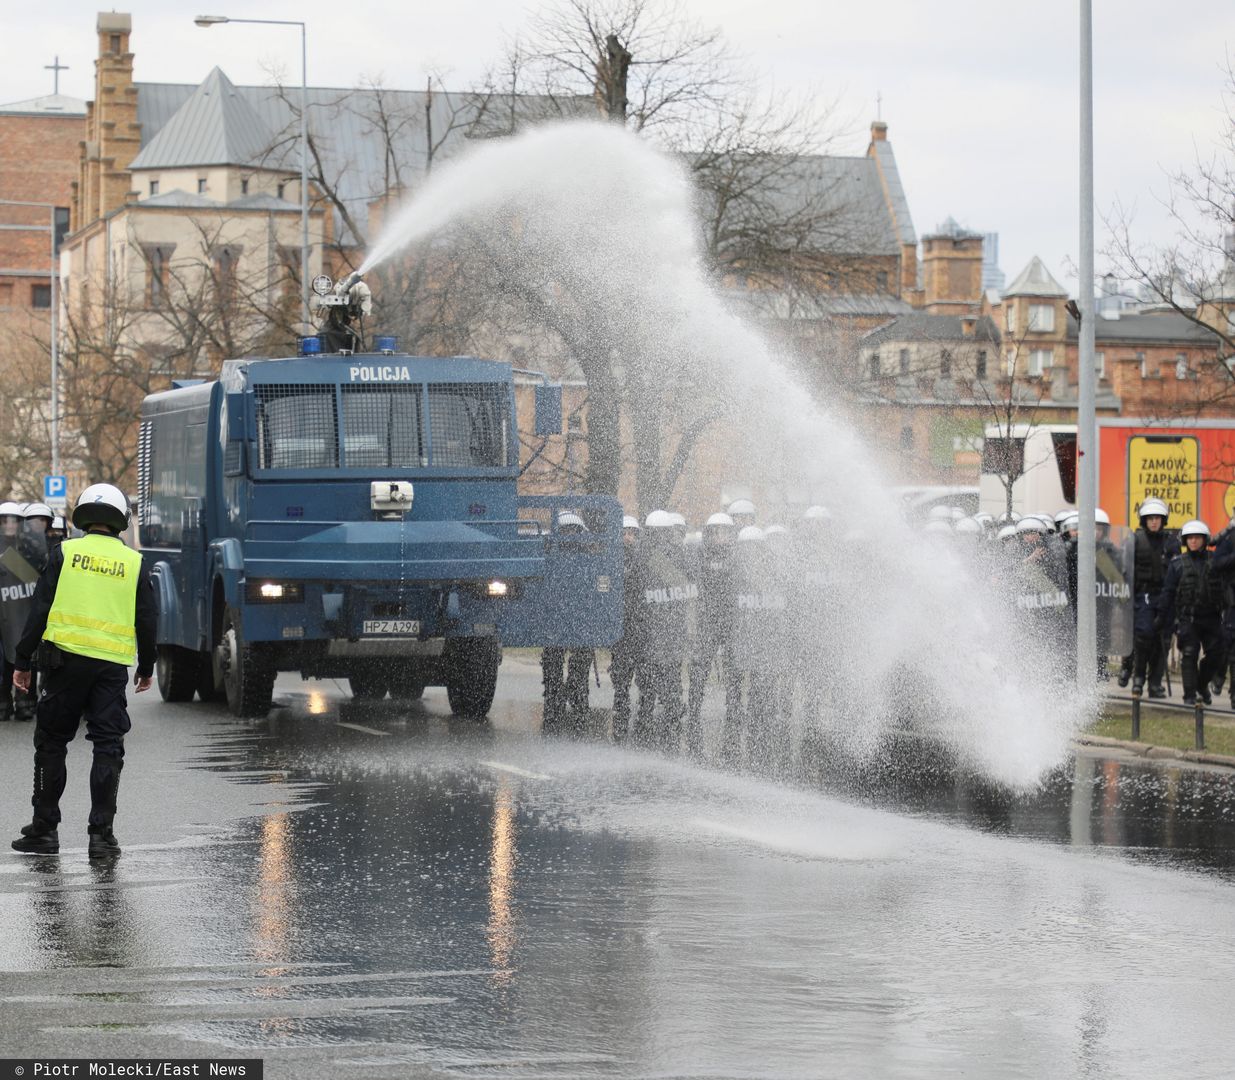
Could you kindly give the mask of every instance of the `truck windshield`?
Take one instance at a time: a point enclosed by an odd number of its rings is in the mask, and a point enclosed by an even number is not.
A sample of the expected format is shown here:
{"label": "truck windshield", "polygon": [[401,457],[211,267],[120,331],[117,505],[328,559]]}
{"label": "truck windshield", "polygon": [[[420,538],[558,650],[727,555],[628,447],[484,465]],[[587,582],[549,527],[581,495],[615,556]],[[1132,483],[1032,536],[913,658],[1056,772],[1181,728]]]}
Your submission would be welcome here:
{"label": "truck windshield", "polygon": [[258,465],[261,469],[312,469],[331,468],[338,465],[338,442],[335,418],[335,387],[329,384],[283,385],[263,384],[255,387],[257,403]]}
{"label": "truck windshield", "polygon": [[418,385],[389,386],[343,386],[341,396],[343,413],[344,463],[346,467],[422,467],[428,465],[424,447],[421,417],[422,388]]}
{"label": "truck windshield", "polygon": [[435,466],[472,467],[506,466],[509,421],[507,389],[504,384],[478,383],[474,384],[430,384],[428,391],[432,461]]}

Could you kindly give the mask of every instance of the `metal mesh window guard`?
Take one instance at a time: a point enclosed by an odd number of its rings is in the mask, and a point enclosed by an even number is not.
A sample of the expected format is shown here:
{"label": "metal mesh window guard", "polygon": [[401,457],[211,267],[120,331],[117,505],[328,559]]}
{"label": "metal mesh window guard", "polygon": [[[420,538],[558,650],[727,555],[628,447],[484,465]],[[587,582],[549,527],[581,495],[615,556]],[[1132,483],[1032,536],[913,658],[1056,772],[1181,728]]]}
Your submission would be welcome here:
{"label": "metal mesh window guard", "polygon": [[509,400],[507,386],[498,383],[460,384],[430,384],[428,391],[432,464],[441,467],[500,467],[506,465],[509,427]]}
{"label": "metal mesh window guard", "polygon": [[343,465],[349,468],[376,467],[422,467],[428,464],[423,438],[422,409],[422,387],[418,385],[388,386],[365,386],[342,387]]}
{"label": "metal mesh window guard", "polygon": [[260,384],[255,387],[257,405],[258,467],[265,469],[307,469],[332,468],[338,465],[338,443],[335,412],[335,386],[331,384]]}

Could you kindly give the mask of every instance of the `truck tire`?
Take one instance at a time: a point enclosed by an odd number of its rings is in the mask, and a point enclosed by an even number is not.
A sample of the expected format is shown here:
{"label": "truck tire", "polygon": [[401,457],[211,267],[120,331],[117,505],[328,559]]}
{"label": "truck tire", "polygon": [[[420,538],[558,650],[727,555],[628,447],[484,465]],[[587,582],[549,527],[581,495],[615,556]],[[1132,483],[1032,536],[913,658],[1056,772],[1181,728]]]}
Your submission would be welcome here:
{"label": "truck tire", "polygon": [[217,682],[214,662],[210,653],[206,652],[197,654],[199,658],[199,673],[196,688],[197,696],[201,702],[208,703],[220,700],[223,696],[222,686]]}
{"label": "truck tire", "polygon": [[156,677],[162,700],[169,702],[191,702],[197,687],[200,664],[199,653],[176,645],[159,645],[157,650]]}
{"label": "truck tire", "polygon": [[354,699],[364,701],[379,701],[385,697],[388,687],[388,680],[384,674],[368,667],[355,670],[347,677]]}
{"label": "truck tire", "polygon": [[240,618],[230,605],[225,608],[220,640],[215,649],[215,659],[229,707],[234,715],[247,718],[264,717],[272,705],[275,670],[271,658],[259,643],[248,644],[244,641]]}
{"label": "truck tire", "polygon": [[420,700],[423,696],[426,686],[425,682],[412,677],[404,676],[397,676],[391,680],[390,691],[392,698],[402,701],[413,701]]}
{"label": "truck tire", "polygon": [[494,638],[456,638],[447,640],[443,654],[447,694],[452,713],[483,721],[487,716],[495,695],[498,670],[502,657],[501,643]]}

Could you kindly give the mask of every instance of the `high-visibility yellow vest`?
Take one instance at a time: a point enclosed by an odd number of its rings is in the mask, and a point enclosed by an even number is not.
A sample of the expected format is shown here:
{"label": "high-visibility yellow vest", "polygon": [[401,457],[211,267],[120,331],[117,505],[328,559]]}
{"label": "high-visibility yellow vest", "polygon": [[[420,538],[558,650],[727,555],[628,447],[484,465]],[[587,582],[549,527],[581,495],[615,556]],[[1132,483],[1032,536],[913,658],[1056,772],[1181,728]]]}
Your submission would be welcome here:
{"label": "high-visibility yellow vest", "polygon": [[65,651],[130,666],[136,659],[135,610],[142,557],[118,539],[98,534],[88,534],[80,539],[64,541],[61,546],[63,561],[44,637]]}

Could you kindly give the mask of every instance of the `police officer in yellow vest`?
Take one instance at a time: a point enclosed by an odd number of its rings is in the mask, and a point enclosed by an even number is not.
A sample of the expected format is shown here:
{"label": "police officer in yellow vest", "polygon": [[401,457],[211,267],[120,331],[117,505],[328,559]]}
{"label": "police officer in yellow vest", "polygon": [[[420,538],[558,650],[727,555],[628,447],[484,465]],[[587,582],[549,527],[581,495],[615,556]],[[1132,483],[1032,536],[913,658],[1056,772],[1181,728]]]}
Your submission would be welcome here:
{"label": "police officer in yellow vest", "polygon": [[127,669],[136,659],[135,691],[149,690],[156,654],[157,609],[151,581],[138,553],[128,548],[118,535],[129,525],[130,511],[124,494],[110,484],[89,486],[79,498],[71,520],[86,535],[54,549],[35,589],[34,606],[17,649],[14,683],[25,690],[29,685],[31,662],[37,648],[43,677],[34,733],[35,762],[32,822],[11,845],[17,851],[39,854],[58,853],[59,802],[66,783],[66,752],[84,715],[94,760],[90,775],[91,808],[88,825],[89,857],[109,858],[121,852],[112,830],[126,735],[131,726],[126,703]]}

